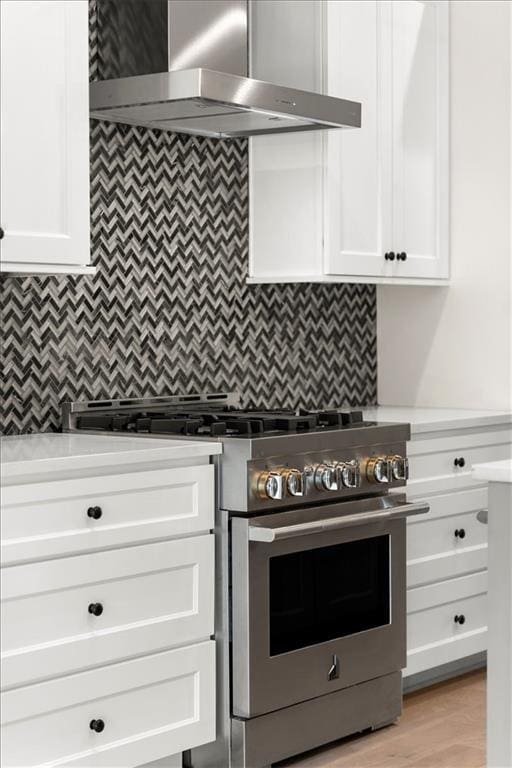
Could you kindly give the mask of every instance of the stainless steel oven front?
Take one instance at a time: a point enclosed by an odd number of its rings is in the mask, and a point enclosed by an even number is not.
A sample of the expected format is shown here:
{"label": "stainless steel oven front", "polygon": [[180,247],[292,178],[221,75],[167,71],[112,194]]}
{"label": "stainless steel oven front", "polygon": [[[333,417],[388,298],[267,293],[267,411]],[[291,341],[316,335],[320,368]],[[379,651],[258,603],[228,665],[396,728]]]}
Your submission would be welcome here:
{"label": "stainless steel oven front", "polygon": [[233,517],[231,523],[232,669],[232,707],[234,717],[248,718],[276,710],[400,670],[406,663],[405,517],[429,511],[425,504],[407,502],[404,496],[390,495],[252,517]]}

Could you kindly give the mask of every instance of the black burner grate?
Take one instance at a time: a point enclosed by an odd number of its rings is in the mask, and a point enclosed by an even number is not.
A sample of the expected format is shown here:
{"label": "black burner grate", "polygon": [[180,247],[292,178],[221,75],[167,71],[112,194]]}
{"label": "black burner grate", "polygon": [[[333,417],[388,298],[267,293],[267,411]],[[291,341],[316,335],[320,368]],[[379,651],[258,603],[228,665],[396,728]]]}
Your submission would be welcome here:
{"label": "black burner grate", "polygon": [[84,430],[113,431],[117,432],[208,436],[255,436],[276,432],[295,433],[318,429],[339,429],[364,423],[361,411],[340,411],[334,410],[313,412],[304,410],[294,411],[250,411],[230,409],[224,411],[219,410],[186,412],[169,410],[163,411],[142,411],[103,413],[89,413],[81,415],[77,418],[77,429]]}

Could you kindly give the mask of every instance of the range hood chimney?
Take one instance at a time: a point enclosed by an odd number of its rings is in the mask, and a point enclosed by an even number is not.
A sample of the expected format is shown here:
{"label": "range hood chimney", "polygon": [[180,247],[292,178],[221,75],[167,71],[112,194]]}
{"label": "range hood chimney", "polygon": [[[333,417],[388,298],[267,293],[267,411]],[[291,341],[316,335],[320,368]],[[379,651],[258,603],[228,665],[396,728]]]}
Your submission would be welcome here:
{"label": "range hood chimney", "polygon": [[361,126],[361,107],[359,103],[277,85],[250,78],[248,74],[248,0],[97,0],[98,26],[98,66],[101,80],[90,85],[90,111],[93,118],[178,132],[221,138]]}

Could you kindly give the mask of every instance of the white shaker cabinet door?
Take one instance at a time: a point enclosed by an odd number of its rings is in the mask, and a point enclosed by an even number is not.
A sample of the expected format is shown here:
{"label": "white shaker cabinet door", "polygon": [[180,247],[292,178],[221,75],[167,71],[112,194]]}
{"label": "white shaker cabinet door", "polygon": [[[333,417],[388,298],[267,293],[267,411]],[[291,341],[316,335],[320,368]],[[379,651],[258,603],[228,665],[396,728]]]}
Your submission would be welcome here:
{"label": "white shaker cabinet door", "polygon": [[0,5],[1,21],[1,205],[0,225],[4,235],[0,243],[2,271],[37,272],[87,272],[90,259],[89,230],[88,4],[85,0],[3,0]]}
{"label": "white shaker cabinet door", "polygon": [[448,258],[448,119],[448,47],[449,11],[447,3],[416,0],[370,0],[366,2],[327,0],[327,91],[329,95],[358,100],[363,104],[361,129],[352,131],[329,131],[326,140],[327,187],[325,270],[327,274],[383,278],[437,279],[449,277]]}
{"label": "white shaker cabinet door", "polygon": [[393,200],[393,248],[398,255],[392,266],[396,277],[441,278],[449,277],[448,242],[449,169],[448,154],[449,143],[448,60],[449,4],[443,1],[439,2],[411,0],[399,0],[391,3],[392,25],[392,76],[391,87],[393,134],[392,158]]}
{"label": "white shaker cabinet door", "polygon": [[393,249],[391,225],[392,206],[391,193],[391,62],[390,57],[391,35],[391,11],[389,3],[378,0],[347,0],[343,2],[329,0],[326,7],[327,15],[326,33],[328,54],[326,91],[331,96],[362,102],[362,125],[360,129],[325,132],[326,162],[325,272],[330,275],[393,276],[392,262],[384,258],[384,253]]}
{"label": "white shaker cabinet door", "polygon": [[362,102],[362,125],[360,129],[336,130],[256,138],[251,141],[250,168],[251,241],[250,282],[389,282],[430,285],[449,278],[448,187],[449,161],[449,107],[448,103],[449,5],[445,0],[289,0],[255,3],[258,33],[266,46],[253,46],[253,76],[292,86],[319,90],[330,96]]}

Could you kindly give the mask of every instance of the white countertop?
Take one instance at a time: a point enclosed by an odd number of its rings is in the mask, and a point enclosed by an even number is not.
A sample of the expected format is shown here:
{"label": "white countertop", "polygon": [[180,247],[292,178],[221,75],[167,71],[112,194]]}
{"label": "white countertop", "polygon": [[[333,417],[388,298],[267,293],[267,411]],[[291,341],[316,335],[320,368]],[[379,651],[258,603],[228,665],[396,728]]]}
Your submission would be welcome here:
{"label": "white countertop", "polygon": [[448,430],[478,427],[512,423],[512,412],[487,410],[474,410],[447,408],[436,408],[389,406],[378,406],[364,409],[364,419],[385,422],[405,422],[411,424],[411,433],[414,434],[440,430]]}
{"label": "white countertop", "polygon": [[36,434],[2,437],[0,445],[1,471],[2,480],[8,480],[28,475],[51,474],[62,471],[101,468],[111,465],[149,463],[193,457],[202,457],[222,453],[222,445],[216,442],[170,439],[120,437],[105,435],[40,433]]}
{"label": "white countertop", "polygon": [[512,484],[512,458],[504,460],[482,464],[478,464],[473,467],[473,474],[477,479],[484,480],[491,482],[506,483]]}

